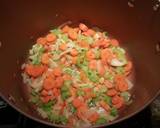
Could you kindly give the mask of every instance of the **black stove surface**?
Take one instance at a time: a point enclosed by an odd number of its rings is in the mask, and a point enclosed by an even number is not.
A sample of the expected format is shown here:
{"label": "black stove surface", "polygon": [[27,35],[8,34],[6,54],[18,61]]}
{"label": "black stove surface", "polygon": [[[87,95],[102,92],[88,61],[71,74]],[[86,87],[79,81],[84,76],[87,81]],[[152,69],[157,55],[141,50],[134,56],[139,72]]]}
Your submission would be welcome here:
{"label": "black stove surface", "polygon": [[[41,124],[30,119],[22,115],[18,112],[12,108],[8,105],[6,106],[8,107],[4,107],[0,109],[0,128],[51,128],[51,127]],[[150,107],[148,107],[136,115],[118,124],[112,126],[106,127],[109,128],[160,128],[160,126],[159,124],[155,126],[153,125],[152,116],[151,112]]]}

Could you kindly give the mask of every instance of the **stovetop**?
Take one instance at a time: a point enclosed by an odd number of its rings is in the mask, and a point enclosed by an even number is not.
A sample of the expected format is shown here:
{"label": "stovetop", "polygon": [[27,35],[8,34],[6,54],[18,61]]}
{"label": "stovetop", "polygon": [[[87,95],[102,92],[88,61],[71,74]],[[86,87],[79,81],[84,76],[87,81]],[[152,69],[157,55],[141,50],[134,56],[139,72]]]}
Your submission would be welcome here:
{"label": "stovetop", "polygon": [[[51,127],[44,125],[40,123],[34,121],[26,117],[15,110],[8,105],[5,105],[1,108],[0,109],[0,128],[51,128]],[[160,128],[160,120],[157,120],[157,118],[154,118],[154,117],[151,110],[152,110],[150,106],[148,107],[136,115],[118,124],[116,124],[112,126],[106,127],[109,128]],[[1,104],[3,100],[1,98],[0,100],[0,105],[1,107]]]}

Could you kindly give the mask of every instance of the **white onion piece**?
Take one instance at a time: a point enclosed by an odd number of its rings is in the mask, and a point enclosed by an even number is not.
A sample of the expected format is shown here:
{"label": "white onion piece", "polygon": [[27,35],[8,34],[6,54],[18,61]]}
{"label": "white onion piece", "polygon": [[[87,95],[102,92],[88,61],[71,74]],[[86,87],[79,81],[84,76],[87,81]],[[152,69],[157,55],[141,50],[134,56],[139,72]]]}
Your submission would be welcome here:
{"label": "white onion piece", "polygon": [[32,81],[31,87],[37,90],[37,91],[41,90],[41,89],[43,85],[43,81],[42,77],[39,77],[37,78]]}
{"label": "white onion piece", "polygon": [[126,81],[128,84],[128,88],[129,90],[133,88],[133,83],[128,79],[126,79]]}
{"label": "white onion piece", "polygon": [[115,58],[111,60],[110,65],[113,66],[117,67],[120,66],[124,66],[126,63],[119,60]]}
{"label": "white onion piece", "polygon": [[38,107],[37,109],[38,113],[43,117],[41,118],[45,118],[44,119],[48,117],[46,112],[42,109]]}

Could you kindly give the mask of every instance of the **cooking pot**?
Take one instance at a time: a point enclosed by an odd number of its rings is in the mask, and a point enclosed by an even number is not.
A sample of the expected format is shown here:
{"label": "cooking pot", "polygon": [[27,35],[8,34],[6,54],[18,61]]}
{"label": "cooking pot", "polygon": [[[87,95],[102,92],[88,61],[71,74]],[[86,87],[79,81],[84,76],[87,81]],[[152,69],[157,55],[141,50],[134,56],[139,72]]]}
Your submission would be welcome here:
{"label": "cooking pot", "polygon": [[160,19],[159,2],[155,0],[131,0],[129,1],[125,0],[121,1],[113,0],[66,0],[30,0],[24,1],[16,0],[12,1],[8,0],[1,0],[0,17],[0,96],[9,104],[19,112],[32,119],[50,126],[61,127],[66,127],[64,126],[55,124],[43,119],[35,112],[31,109],[25,99],[24,85],[23,84],[21,74],[21,65],[26,60],[27,52],[35,42],[36,38],[45,34],[49,30],[67,21],[71,21],[74,23],[82,22],[90,26],[96,26],[108,32],[120,41],[122,45],[128,52],[132,59],[135,70],[135,81],[133,95],[133,103],[125,109],[115,121],[99,126],[94,127],[101,127],[111,125],[124,120],[134,115],[139,112],[151,103],[155,97],[159,94],[160,90],[160,24]]}

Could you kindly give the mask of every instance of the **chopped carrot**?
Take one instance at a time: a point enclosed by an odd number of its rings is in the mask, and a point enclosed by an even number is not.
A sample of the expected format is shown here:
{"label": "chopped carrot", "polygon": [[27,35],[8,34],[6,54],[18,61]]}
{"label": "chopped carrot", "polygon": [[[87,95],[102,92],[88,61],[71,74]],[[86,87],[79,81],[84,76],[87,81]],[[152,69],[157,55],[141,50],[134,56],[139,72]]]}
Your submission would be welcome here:
{"label": "chopped carrot", "polygon": [[63,57],[60,59],[61,64],[65,64],[66,63],[66,59],[67,58]]}
{"label": "chopped carrot", "polygon": [[42,37],[41,37],[37,39],[37,43],[40,44],[45,45],[47,42],[46,38]]}
{"label": "chopped carrot", "polygon": [[56,36],[52,33],[51,33],[46,36],[46,40],[49,42],[54,42],[56,40]]}
{"label": "chopped carrot", "polygon": [[110,45],[110,40],[104,39],[100,40],[97,41],[99,47],[106,48]]}
{"label": "chopped carrot", "polygon": [[73,40],[76,40],[78,36],[78,34],[72,29],[70,29],[68,33],[69,38]]}
{"label": "chopped carrot", "polygon": [[101,51],[101,56],[100,54],[102,62],[105,64],[111,61],[114,57],[113,53],[107,48],[102,50]]}
{"label": "chopped carrot", "polygon": [[26,73],[29,75],[33,77],[37,77],[41,75],[46,71],[46,67],[41,65],[33,65],[29,64],[31,65],[27,65],[25,68]]}
{"label": "chopped carrot", "polygon": [[43,96],[47,96],[48,95],[48,91],[44,89],[41,91],[41,95]]}
{"label": "chopped carrot", "polygon": [[115,89],[111,89],[107,91],[107,95],[110,96],[114,96],[118,93]]}
{"label": "chopped carrot", "polygon": [[72,64],[76,64],[77,62],[77,57],[73,57],[71,58]]}
{"label": "chopped carrot", "polygon": [[73,99],[73,103],[72,101],[74,107],[78,108],[84,104],[82,100],[78,98]]}
{"label": "chopped carrot", "polygon": [[105,69],[103,65],[101,60],[98,60],[97,63],[97,70],[99,74],[99,75],[103,76],[105,72]]}
{"label": "chopped carrot", "polygon": [[113,88],[114,86],[110,81],[106,80],[105,79],[104,85],[105,83],[105,86],[109,89]]}
{"label": "chopped carrot", "polygon": [[41,58],[41,62],[44,64],[48,65],[49,63],[50,55],[48,53],[44,53]]}
{"label": "chopped carrot", "polygon": [[115,95],[112,99],[112,103],[114,104],[118,104],[119,102],[123,101],[123,98],[119,97],[121,96]]}
{"label": "chopped carrot", "polygon": [[95,59],[95,55],[93,51],[91,50],[89,50],[86,54],[86,56],[88,60]]}
{"label": "chopped carrot", "polygon": [[110,106],[105,102],[104,101],[100,101],[99,103],[101,107],[105,109],[107,111],[111,110],[110,109]]}
{"label": "chopped carrot", "polygon": [[62,44],[61,44],[59,48],[61,49],[59,50],[65,51],[67,49],[67,45],[64,43]]}
{"label": "chopped carrot", "polygon": [[122,107],[124,103],[124,101],[122,97],[116,95],[116,97],[115,95],[112,99],[113,106],[117,108],[118,109]]}
{"label": "chopped carrot", "polygon": [[91,114],[91,116],[89,116],[88,120],[93,123],[97,121],[99,117],[99,114],[97,112],[93,112],[95,113]]}
{"label": "chopped carrot", "polygon": [[85,24],[81,23],[80,22],[79,27],[80,29],[85,32],[86,30],[87,32],[88,28]]}
{"label": "chopped carrot", "polygon": [[86,82],[87,80],[86,74],[81,70],[80,71],[80,77],[82,81]]}
{"label": "chopped carrot", "polygon": [[123,106],[123,102],[120,102],[118,103],[112,106],[116,107],[115,108],[119,109]]}
{"label": "chopped carrot", "polygon": [[64,81],[67,80],[71,80],[71,76],[67,74],[64,74],[63,77]]}
{"label": "chopped carrot", "polygon": [[126,80],[125,81],[125,76],[121,75],[117,75],[115,78],[115,82],[116,84],[115,88],[120,91],[123,92],[128,90],[128,84]]}
{"label": "chopped carrot", "polygon": [[71,89],[70,87],[70,91],[73,98],[77,97],[76,96],[76,89],[72,87]]}
{"label": "chopped carrot", "polygon": [[93,29],[89,29],[85,32],[83,32],[84,35],[89,36],[94,36],[95,35],[95,31]]}
{"label": "chopped carrot", "polygon": [[50,78],[46,78],[44,81],[43,86],[45,90],[49,90],[53,88],[54,88],[55,84],[55,83],[54,79],[53,79],[49,77]]}
{"label": "chopped carrot", "polygon": [[46,77],[48,78],[55,79],[55,74],[54,76],[53,71],[49,71],[49,73],[48,71],[46,75],[48,75]]}
{"label": "chopped carrot", "polygon": [[84,88],[83,91],[85,92],[84,99],[87,100],[91,98],[97,97],[96,96],[95,92],[94,94],[91,88]]}
{"label": "chopped carrot", "polygon": [[126,81],[124,82],[122,82],[116,85],[116,87],[119,91],[123,92],[128,90],[128,85]]}
{"label": "chopped carrot", "polygon": [[62,71],[61,68],[58,67],[53,69],[53,74],[56,76],[61,76],[62,75]]}
{"label": "chopped carrot", "polygon": [[86,115],[88,110],[87,105],[83,105],[77,108],[77,114],[78,118],[82,119],[83,120],[87,119],[86,118]]}
{"label": "chopped carrot", "polygon": [[70,115],[68,119],[67,127],[69,128],[73,128],[74,124],[75,117],[72,115]]}
{"label": "chopped carrot", "polygon": [[44,96],[46,97],[41,97],[42,102],[44,103],[48,103],[50,99],[50,96]]}
{"label": "chopped carrot", "polygon": [[60,94],[60,90],[56,88],[53,88],[52,92],[55,97],[58,97]]}
{"label": "chopped carrot", "polygon": [[67,25],[63,27],[62,30],[63,33],[68,33],[71,28]]}
{"label": "chopped carrot", "polygon": [[89,68],[95,70],[97,69],[97,61],[95,60],[91,60],[89,63]]}
{"label": "chopped carrot", "polygon": [[71,55],[73,56],[77,56],[78,55],[78,51],[76,49],[72,49],[70,52]]}
{"label": "chopped carrot", "polygon": [[111,39],[111,44],[114,46],[119,46],[119,44],[118,40],[114,39]]}
{"label": "chopped carrot", "polygon": [[60,88],[63,84],[64,81],[62,77],[60,77],[60,76],[56,78],[55,83],[55,87]]}
{"label": "chopped carrot", "polygon": [[128,72],[131,70],[133,65],[131,61],[128,61],[127,65],[125,67],[125,71]]}
{"label": "chopped carrot", "polygon": [[93,43],[90,45],[92,48],[95,48],[99,46],[97,41]]}
{"label": "chopped carrot", "polygon": [[79,45],[84,48],[89,48],[89,44],[88,43],[84,41],[82,41],[78,42]]}
{"label": "chopped carrot", "polygon": [[81,30],[77,27],[73,29],[75,30],[74,31],[78,33],[79,30]]}

